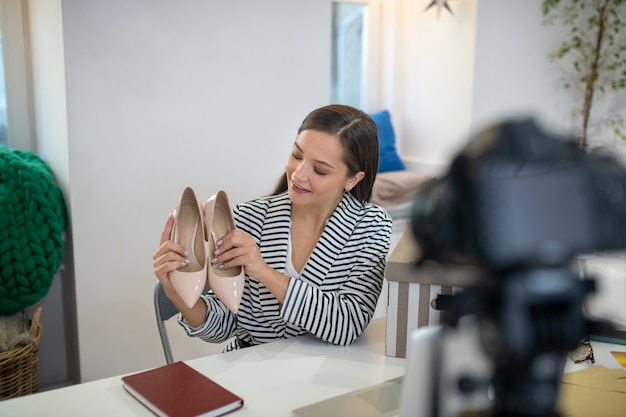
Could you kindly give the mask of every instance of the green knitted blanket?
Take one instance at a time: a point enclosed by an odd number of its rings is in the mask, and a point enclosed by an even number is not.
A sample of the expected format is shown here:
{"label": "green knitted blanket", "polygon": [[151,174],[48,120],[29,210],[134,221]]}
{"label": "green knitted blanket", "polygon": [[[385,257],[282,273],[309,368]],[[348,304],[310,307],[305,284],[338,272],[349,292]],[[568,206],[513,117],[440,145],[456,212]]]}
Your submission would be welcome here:
{"label": "green knitted blanket", "polygon": [[20,151],[0,146],[0,315],[7,315],[15,313],[37,302],[47,294],[53,278],[63,260],[63,244],[62,233],[68,221],[65,201],[50,169],[40,158],[29,152]]}

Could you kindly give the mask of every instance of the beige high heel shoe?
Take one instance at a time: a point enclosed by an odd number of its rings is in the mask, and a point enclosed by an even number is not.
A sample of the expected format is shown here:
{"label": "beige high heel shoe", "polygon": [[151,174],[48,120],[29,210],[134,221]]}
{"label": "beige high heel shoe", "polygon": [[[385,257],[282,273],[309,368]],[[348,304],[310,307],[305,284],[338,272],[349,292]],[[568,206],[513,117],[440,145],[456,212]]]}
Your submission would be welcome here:
{"label": "beige high heel shoe", "polygon": [[188,254],[189,264],[169,273],[169,278],[176,291],[187,307],[192,308],[196,303],[205,287],[207,270],[206,242],[202,208],[201,204],[192,188],[186,187],[183,192],[175,212],[175,222],[171,234],[171,240],[184,246]]}
{"label": "beige high heel shoe", "polygon": [[218,269],[216,265],[211,265],[211,260],[216,246],[216,242],[227,233],[235,228],[234,222],[226,193],[220,190],[208,199],[205,205],[205,230],[209,243],[208,262],[208,282],[210,287],[223,304],[234,314],[237,314],[244,288],[245,282],[244,272],[242,266],[225,269]]}

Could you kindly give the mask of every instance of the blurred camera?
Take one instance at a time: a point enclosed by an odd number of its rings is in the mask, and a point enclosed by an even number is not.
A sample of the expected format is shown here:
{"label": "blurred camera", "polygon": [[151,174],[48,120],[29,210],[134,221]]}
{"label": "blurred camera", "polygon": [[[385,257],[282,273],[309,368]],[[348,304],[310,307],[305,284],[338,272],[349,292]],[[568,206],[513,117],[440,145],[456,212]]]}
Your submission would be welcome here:
{"label": "blurred camera", "polygon": [[[505,121],[482,131],[455,157],[446,176],[424,185],[415,198],[411,220],[411,226],[423,260],[433,260],[452,264],[467,263],[478,265],[483,277],[472,287],[448,298],[447,304],[456,318],[452,324],[458,334],[468,333],[458,318],[465,315],[477,318],[476,333],[486,356],[495,370],[489,380],[474,378],[494,392],[493,411],[495,416],[553,416],[566,353],[574,348],[596,323],[584,316],[583,305],[585,296],[596,289],[593,280],[581,280],[571,268],[575,255],[626,248],[626,170],[614,159],[605,155],[588,155],[581,151],[575,142],[544,132],[531,119]],[[440,399],[450,394],[470,398],[456,387],[467,378],[448,367],[449,358],[438,357],[440,381],[454,381],[436,386]],[[467,345],[442,332],[440,352],[446,352],[445,344]]]}
{"label": "blurred camera", "polygon": [[626,170],[615,160],[605,155],[591,156],[583,153],[575,142],[542,132],[531,119],[517,121],[507,121],[480,132],[453,161],[447,175],[425,185],[418,193],[412,212],[412,230],[425,258],[448,262],[467,261],[498,270],[526,266],[562,265],[578,254],[622,248],[626,246]]}

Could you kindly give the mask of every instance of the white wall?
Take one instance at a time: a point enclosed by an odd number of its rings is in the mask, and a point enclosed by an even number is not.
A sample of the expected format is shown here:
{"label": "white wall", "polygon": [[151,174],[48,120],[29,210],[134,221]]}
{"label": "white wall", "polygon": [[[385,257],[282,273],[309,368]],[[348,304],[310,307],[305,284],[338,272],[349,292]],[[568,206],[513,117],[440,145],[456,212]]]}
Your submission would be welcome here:
{"label": "white wall", "polygon": [[397,136],[399,152],[411,168],[433,174],[439,174],[447,167],[448,161],[466,139],[470,126],[473,86],[477,0],[450,2],[454,15],[443,9],[439,14],[436,7],[425,10],[428,3],[411,0],[393,0],[387,3],[386,26],[389,36],[386,40],[386,53],[388,57],[385,68],[384,106],[390,109]]}
{"label": "white wall", "polygon": [[514,0],[480,0],[478,8],[478,15],[476,27],[476,45],[474,89],[472,112],[472,129],[477,129],[509,117],[534,117],[539,124],[548,129],[562,131],[570,129],[572,121],[570,116],[571,102],[566,93],[558,87],[558,66],[549,59],[549,54],[557,49],[559,42],[558,29],[544,25],[541,10],[542,0],[526,0],[522,2]]}
{"label": "white wall", "polygon": [[390,108],[398,137],[398,148],[410,168],[434,174],[444,173],[451,159],[467,142],[475,130],[508,117],[532,116],[544,127],[561,132],[571,131],[573,122],[571,116],[573,106],[570,96],[558,87],[558,65],[550,61],[549,54],[557,48],[560,28],[544,26],[541,10],[541,0],[467,0],[450,2],[454,15],[443,9],[439,15],[435,7],[425,11],[426,3],[409,0],[392,0],[388,2],[386,54],[384,106]]}
{"label": "white wall", "polygon": [[[33,71],[33,92],[34,96],[37,138],[37,149],[39,156],[53,168],[56,180],[66,197],[71,193],[70,183],[67,114],[66,110],[65,77],[61,0],[28,0],[28,9]],[[73,270],[73,258],[70,227],[64,235],[65,243],[65,258],[59,272],[55,276],[48,294],[39,304],[43,307],[41,319],[43,330],[39,354],[40,365],[39,380],[41,388],[66,384],[80,379],[77,349],[75,289]],[[71,205],[67,208],[71,219]]]}
{"label": "white wall", "polygon": [[[62,11],[66,83],[70,188],[77,299],[78,324],[82,381],[86,381],[163,364],[163,356],[158,338],[152,304],[153,275],[152,260],[164,221],[173,209],[184,186],[192,185],[204,200],[219,189],[226,189],[234,203],[267,193],[282,170],[299,124],[308,111],[327,103],[329,87],[330,3],[326,1],[254,0],[208,1],[128,0],[62,0]],[[196,350],[186,348],[191,341],[173,345],[179,359],[222,348],[198,342]]]}

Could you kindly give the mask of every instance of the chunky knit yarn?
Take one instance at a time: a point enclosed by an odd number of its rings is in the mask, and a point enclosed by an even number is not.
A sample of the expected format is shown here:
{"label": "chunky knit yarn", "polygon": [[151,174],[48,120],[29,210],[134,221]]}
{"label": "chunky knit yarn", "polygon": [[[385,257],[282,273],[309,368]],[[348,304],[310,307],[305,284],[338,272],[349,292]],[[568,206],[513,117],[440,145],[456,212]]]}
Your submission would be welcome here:
{"label": "chunky knit yarn", "polygon": [[32,153],[7,148],[0,145],[0,315],[7,315],[15,313],[39,301],[49,290],[52,280],[62,261],[63,255],[63,242],[62,233],[67,223],[67,213],[64,199],[51,171],[41,159]]}

